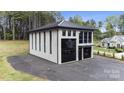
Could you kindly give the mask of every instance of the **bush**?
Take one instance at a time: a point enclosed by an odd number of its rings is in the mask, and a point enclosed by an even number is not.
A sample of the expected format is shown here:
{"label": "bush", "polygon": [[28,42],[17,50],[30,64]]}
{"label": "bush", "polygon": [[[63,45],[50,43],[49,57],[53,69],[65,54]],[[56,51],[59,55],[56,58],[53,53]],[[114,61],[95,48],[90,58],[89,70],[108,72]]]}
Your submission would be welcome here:
{"label": "bush", "polygon": [[103,57],[104,56],[106,56],[104,51]]}
{"label": "bush", "polygon": [[99,51],[97,53],[99,56]]}
{"label": "bush", "polygon": [[113,53],[113,58],[115,58],[115,53]]}
{"label": "bush", "polygon": [[110,49],[115,49],[115,47],[107,47]]}
{"label": "bush", "polygon": [[124,55],[122,55],[122,59],[124,62]]}
{"label": "bush", "polygon": [[122,50],[124,49],[119,48],[115,48],[115,51],[119,53],[124,51]]}
{"label": "bush", "polygon": [[96,45],[97,47],[101,47],[101,45]]}

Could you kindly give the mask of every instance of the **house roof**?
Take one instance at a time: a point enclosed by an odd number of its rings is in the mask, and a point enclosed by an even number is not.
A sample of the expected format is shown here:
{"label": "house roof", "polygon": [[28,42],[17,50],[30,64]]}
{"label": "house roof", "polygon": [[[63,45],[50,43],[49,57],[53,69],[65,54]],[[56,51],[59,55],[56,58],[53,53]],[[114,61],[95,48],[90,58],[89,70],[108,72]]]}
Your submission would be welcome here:
{"label": "house roof", "polygon": [[109,43],[111,39],[111,38],[105,38],[100,42]]}
{"label": "house roof", "polygon": [[115,35],[115,36],[108,38],[104,38],[101,42],[109,43],[112,42],[124,42],[124,35]]}
{"label": "house roof", "polygon": [[110,42],[116,41],[120,42],[124,42],[124,35],[117,35],[113,37]]}
{"label": "house roof", "polygon": [[55,28],[65,28],[72,29],[85,30],[92,30],[90,31],[96,30],[96,28],[87,26],[83,26],[73,23],[72,23],[68,21],[63,21],[65,20],[59,22],[53,23],[51,23],[41,27],[34,29],[30,30],[29,32],[35,31],[39,31],[44,30]]}

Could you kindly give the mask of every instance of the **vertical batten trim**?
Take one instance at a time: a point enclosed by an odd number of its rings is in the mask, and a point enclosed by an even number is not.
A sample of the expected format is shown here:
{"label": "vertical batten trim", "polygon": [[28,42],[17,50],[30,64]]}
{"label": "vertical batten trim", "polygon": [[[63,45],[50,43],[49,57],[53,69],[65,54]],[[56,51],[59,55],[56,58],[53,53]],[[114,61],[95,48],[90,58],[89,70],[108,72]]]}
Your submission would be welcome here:
{"label": "vertical batten trim", "polygon": [[58,58],[58,28],[57,31],[57,62],[59,65]]}

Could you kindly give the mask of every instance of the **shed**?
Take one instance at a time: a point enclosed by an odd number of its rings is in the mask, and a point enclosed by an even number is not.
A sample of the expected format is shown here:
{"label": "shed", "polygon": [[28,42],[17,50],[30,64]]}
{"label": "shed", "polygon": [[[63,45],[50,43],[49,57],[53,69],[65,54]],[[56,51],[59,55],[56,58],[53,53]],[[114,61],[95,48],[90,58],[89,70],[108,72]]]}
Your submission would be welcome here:
{"label": "shed", "polygon": [[40,27],[39,28],[30,30],[29,33],[30,49],[30,54],[40,57],[55,63],[59,64],[67,62],[77,61],[82,60],[88,58],[93,58],[93,31],[96,29],[92,27],[83,26],[79,25],[66,21],[61,21],[59,22],[53,23]]}

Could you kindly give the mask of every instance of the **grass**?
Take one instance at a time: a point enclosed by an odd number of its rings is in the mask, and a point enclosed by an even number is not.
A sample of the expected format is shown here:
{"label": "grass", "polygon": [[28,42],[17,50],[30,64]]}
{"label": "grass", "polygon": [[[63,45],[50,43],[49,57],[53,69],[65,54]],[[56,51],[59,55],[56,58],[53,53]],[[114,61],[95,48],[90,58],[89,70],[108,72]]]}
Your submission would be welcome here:
{"label": "grass", "polygon": [[29,74],[26,74],[26,73],[15,70],[7,61],[7,57],[9,56],[20,55],[26,55],[28,52],[28,41],[0,41],[0,80],[17,80],[21,81],[21,80],[25,81],[30,80],[28,81],[33,80],[45,80],[47,79],[37,77]]}

